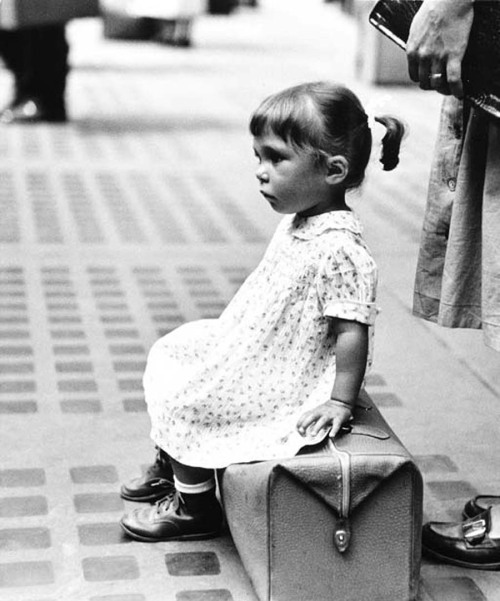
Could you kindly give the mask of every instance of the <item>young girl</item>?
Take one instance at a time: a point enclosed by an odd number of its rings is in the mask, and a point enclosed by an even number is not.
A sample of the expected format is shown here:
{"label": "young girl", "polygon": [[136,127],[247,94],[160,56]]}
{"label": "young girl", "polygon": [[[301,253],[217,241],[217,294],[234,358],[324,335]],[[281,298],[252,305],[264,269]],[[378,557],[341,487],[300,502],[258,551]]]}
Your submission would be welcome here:
{"label": "young girl", "polygon": [[[303,446],[320,443],[327,436],[334,437],[350,419],[371,357],[370,331],[375,319],[376,266],[361,235],[361,225],[346,203],[346,192],[361,185],[373,143],[368,118],[358,98],[347,88],[327,81],[294,86],[266,99],[254,113],[249,124],[258,165],[256,174],[261,195],[283,218],[262,260],[219,318],[185,324],[156,342],[149,355],[144,378],[145,395],[152,424],[152,437],[160,451],[157,462],[146,476],[121,489],[125,499],[148,501],[163,497],[155,506],[125,515],[120,524],[130,537],[143,541],[199,539],[218,535],[223,516],[215,494],[214,469],[238,463],[294,456]],[[396,167],[404,128],[399,121],[389,116],[375,119],[386,127],[381,160],[386,171]]]}

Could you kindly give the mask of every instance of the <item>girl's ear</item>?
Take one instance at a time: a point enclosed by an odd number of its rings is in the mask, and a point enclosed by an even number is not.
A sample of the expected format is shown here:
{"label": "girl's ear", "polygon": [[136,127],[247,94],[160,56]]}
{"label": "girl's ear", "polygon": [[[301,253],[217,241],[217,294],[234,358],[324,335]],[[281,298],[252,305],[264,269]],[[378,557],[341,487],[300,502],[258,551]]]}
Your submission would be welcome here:
{"label": "girl's ear", "polygon": [[343,156],[341,155],[329,156],[326,161],[327,169],[326,179],[327,183],[334,185],[342,183],[346,178],[348,174],[349,169],[348,160]]}

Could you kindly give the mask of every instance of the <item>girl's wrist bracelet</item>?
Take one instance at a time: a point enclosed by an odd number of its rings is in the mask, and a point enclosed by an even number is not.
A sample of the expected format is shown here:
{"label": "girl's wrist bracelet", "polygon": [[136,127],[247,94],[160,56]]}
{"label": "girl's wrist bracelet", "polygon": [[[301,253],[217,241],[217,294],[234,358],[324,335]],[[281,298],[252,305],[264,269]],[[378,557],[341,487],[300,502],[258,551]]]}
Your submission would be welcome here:
{"label": "girl's wrist bracelet", "polygon": [[349,402],[338,399],[331,397],[329,400],[329,402],[340,405],[352,411],[354,407],[355,402]]}

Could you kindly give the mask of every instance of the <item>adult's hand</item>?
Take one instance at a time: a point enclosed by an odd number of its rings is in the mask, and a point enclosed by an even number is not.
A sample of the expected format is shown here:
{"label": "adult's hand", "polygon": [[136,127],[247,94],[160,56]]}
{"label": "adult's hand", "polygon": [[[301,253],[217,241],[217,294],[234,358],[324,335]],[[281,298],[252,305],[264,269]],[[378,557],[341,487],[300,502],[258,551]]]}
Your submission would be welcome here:
{"label": "adult's hand", "polygon": [[463,98],[463,89],[461,65],[467,46],[473,19],[473,8],[474,0],[424,0],[412,23],[407,44],[407,53],[409,73],[411,79],[419,84],[422,89],[426,90],[433,89],[443,94],[456,96],[458,98]]}

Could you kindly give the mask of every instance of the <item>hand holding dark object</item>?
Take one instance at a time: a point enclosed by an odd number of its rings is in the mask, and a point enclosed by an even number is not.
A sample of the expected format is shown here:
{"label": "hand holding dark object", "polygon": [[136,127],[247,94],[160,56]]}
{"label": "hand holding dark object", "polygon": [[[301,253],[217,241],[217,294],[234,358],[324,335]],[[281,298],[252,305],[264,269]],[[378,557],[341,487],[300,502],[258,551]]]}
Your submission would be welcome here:
{"label": "hand holding dark object", "polygon": [[410,78],[419,84],[423,90],[433,89],[445,95],[453,95],[459,98],[463,98],[462,61],[466,51],[474,15],[473,8],[474,0],[424,0],[412,23],[406,49],[407,53]]}

